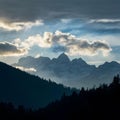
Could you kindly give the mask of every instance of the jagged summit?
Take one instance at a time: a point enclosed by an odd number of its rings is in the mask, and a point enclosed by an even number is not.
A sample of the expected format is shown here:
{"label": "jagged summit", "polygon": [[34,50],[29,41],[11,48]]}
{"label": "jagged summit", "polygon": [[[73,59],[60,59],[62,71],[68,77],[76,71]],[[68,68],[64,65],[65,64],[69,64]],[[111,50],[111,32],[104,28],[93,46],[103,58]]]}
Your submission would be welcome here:
{"label": "jagged summit", "polygon": [[110,61],[112,62],[106,62],[98,67],[98,68],[107,67],[116,67],[116,68],[120,66],[120,64],[119,63],[115,61]]}
{"label": "jagged summit", "polygon": [[41,57],[35,59],[38,61],[50,61],[50,58],[48,57],[39,56]]}
{"label": "jagged summit", "polygon": [[69,62],[70,62],[70,60],[68,56],[64,53],[63,53],[59,55],[57,59],[57,60],[61,62],[66,62],[64,63]]}
{"label": "jagged summit", "polygon": [[81,58],[76,59],[78,58],[74,59],[71,61],[73,64],[88,64]]}

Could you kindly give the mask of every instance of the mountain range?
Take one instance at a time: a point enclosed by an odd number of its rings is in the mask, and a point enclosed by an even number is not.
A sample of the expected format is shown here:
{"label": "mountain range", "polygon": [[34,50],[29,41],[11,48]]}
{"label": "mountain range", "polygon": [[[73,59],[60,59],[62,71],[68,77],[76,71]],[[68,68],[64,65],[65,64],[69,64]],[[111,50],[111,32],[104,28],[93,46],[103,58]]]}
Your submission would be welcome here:
{"label": "mountain range", "polygon": [[31,75],[23,71],[21,71],[18,69],[12,67],[4,63],[0,62],[0,103],[1,101],[6,102],[11,102],[15,105],[17,106],[19,105],[23,105],[27,108],[39,108],[44,107],[50,103],[51,102],[56,101],[54,100],[59,100],[63,94],[69,95],[76,89],[71,89],[60,84],[59,85],[54,82],[50,81],[50,80],[48,81],[33,75]]}
{"label": "mountain range", "polygon": [[40,56],[39,58],[35,58],[30,56],[24,57],[19,59],[18,63],[13,64],[13,66],[28,68],[33,68],[37,71],[32,74],[34,74],[44,78],[49,79],[58,83],[61,83],[67,86],[79,88],[83,87],[87,88],[91,88],[94,86],[98,86],[101,84],[106,83],[108,84],[112,82],[112,77],[120,72],[120,64],[114,61],[110,62],[106,62],[103,64],[97,67],[94,65],[90,65],[85,62],[82,58],[78,58],[71,60],[69,58],[66,54],[62,53],[62,54],[57,57],[59,58],[55,58],[51,59],[48,57],[44,57]]}

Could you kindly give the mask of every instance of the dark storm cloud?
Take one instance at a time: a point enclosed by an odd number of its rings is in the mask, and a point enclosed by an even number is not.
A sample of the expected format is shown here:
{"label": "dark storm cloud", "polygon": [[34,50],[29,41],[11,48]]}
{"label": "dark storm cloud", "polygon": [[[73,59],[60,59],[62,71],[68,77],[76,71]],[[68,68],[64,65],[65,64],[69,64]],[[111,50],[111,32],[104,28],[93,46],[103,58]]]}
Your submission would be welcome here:
{"label": "dark storm cloud", "polygon": [[85,25],[83,29],[88,30],[86,31],[91,32],[99,34],[119,34],[120,32],[120,19],[97,19],[95,20],[90,20],[90,22],[89,23]]}
{"label": "dark storm cloud", "polygon": [[63,18],[68,17],[72,18],[75,17],[80,18],[78,17],[96,18],[119,18],[120,16],[120,0],[76,0],[72,1],[68,0],[0,0],[0,17],[3,17],[8,18],[14,20],[14,19],[17,20],[34,20],[39,18],[44,19]]}
{"label": "dark storm cloud", "polygon": [[6,42],[0,42],[0,56],[15,56],[22,55],[26,53],[26,50],[17,48],[18,47],[13,44]]}
{"label": "dark storm cloud", "polygon": [[91,19],[87,20],[73,19],[74,20],[70,20],[72,21],[68,23],[67,24],[66,26],[68,27],[64,27],[61,29],[60,30],[64,32],[74,32],[75,35],[77,30],[77,33],[79,30],[79,35],[83,34],[81,35],[83,35],[87,33],[101,34],[105,35],[103,34],[119,34],[120,32],[120,19]]}

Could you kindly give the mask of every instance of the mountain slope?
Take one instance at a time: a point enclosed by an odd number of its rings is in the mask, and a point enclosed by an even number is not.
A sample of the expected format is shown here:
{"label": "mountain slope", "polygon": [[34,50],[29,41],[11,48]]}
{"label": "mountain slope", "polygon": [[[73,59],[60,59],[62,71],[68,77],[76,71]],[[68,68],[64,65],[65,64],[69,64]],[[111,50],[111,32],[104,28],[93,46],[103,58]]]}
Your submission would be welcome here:
{"label": "mountain slope", "polygon": [[118,75],[114,77],[113,82],[108,85],[103,84],[97,88],[87,89],[86,91],[83,87],[79,92],[80,93],[73,92],[72,95],[68,96],[64,95],[62,96],[61,100],[50,103],[48,106],[42,109],[34,110],[31,109],[29,110],[24,109],[24,106],[21,106],[16,109],[14,107],[12,104],[13,103],[6,103],[4,102],[0,103],[0,119],[2,119],[9,120],[10,118],[13,120],[97,120],[119,120],[120,118],[120,114],[119,116],[120,110],[120,96],[119,98],[120,92],[120,79],[119,75]]}
{"label": "mountain slope", "polygon": [[71,88],[66,88],[62,85],[57,85],[56,83],[49,81],[44,80],[40,78],[29,74],[14,68],[8,65],[1,62],[0,63],[0,101],[12,102],[13,103],[16,105],[23,105],[27,107],[37,108],[39,107],[43,107],[47,105],[49,103],[56,100],[56,99],[60,99],[63,94],[63,93],[70,94],[71,94],[72,90],[69,89]]}
{"label": "mountain slope", "polygon": [[94,86],[99,86],[99,84],[106,83],[110,83],[112,80],[113,76],[120,72],[120,64],[114,61],[109,63],[106,62],[106,63],[98,67],[93,66],[95,65],[90,65],[86,63],[83,59],[79,58],[80,59],[74,59],[71,61],[65,53],[62,54],[56,58],[51,59],[47,57],[41,57],[37,58],[29,57],[21,58],[17,64],[14,64],[14,66],[21,66],[29,68],[34,68],[37,70],[35,74],[39,76],[41,76],[48,79],[50,78],[54,81],[66,85],[79,88],[84,86],[89,88]]}
{"label": "mountain slope", "polygon": [[102,65],[101,65],[95,70],[91,72],[91,76],[89,76],[89,80],[93,79],[92,80],[94,81],[95,79],[98,81],[95,81],[99,83],[99,84],[103,83],[103,81],[106,83],[110,83],[112,80],[113,76],[120,73],[120,64],[114,61],[110,62],[106,62]]}
{"label": "mountain slope", "polygon": [[[79,94],[75,93],[75,92],[70,96],[65,96],[59,101],[51,104],[46,108],[47,114],[44,115],[44,117],[48,120],[50,117],[45,117],[50,115],[52,120],[57,120],[55,119],[62,120],[79,120],[77,119],[86,120],[109,120],[120,119],[120,114],[119,116],[120,108],[120,96],[119,98],[120,92],[120,78],[118,74],[117,76],[115,76],[112,83],[109,84],[111,85],[102,85],[95,89],[95,88],[88,90],[86,90],[82,89]],[[59,115],[59,119],[58,117]]]}

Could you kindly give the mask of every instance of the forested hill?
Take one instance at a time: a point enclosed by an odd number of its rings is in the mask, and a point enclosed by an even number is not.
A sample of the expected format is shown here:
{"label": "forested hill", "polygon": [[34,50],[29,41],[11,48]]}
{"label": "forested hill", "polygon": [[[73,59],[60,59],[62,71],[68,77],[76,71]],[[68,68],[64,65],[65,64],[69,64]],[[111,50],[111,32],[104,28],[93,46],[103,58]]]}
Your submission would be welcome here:
{"label": "forested hill", "polygon": [[48,81],[45,80],[36,76],[32,75],[29,74],[14,68],[4,63],[0,62],[0,101],[9,102],[11,102],[16,105],[24,105],[24,106],[29,108],[30,107],[35,108],[44,107],[51,102],[56,100],[60,99],[63,94],[64,93],[68,94],[68,95],[72,93],[73,90],[69,88],[65,87],[64,86],[59,84],[59,85],[54,82]]}
{"label": "forested hill", "polygon": [[[58,101],[54,102],[48,105],[46,108],[37,110],[38,111],[32,111],[32,109],[28,110],[25,110],[24,107],[21,106],[17,109],[15,109],[12,105],[12,104],[1,103],[0,106],[0,112],[1,116],[0,117],[7,118],[14,120],[28,119],[31,120],[119,120],[120,118],[120,79],[118,74],[115,78],[114,76],[113,82],[109,85],[101,85],[100,87],[91,89],[89,90],[85,90],[83,87],[81,90],[79,93],[79,94],[75,92],[70,96],[66,96],[65,93],[60,101]],[[6,116],[2,115],[5,114]]]}

